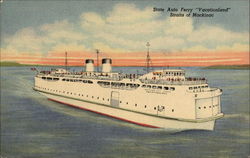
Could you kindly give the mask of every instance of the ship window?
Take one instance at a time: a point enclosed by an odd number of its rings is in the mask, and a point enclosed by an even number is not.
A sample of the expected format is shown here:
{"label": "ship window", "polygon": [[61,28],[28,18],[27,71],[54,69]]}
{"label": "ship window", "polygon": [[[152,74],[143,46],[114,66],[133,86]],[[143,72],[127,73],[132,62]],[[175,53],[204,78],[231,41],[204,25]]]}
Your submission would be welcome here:
{"label": "ship window", "polygon": [[158,87],[156,86],[152,86],[153,89],[156,89]]}
{"label": "ship window", "polygon": [[119,102],[122,103],[122,101]]}
{"label": "ship window", "polygon": [[170,90],[174,91],[175,89],[175,87],[170,87]]}
{"label": "ship window", "polygon": [[200,109],[201,109],[201,107],[197,107]]}
{"label": "ship window", "polygon": [[105,85],[110,85],[110,82],[105,82]]}
{"label": "ship window", "polygon": [[83,83],[87,83],[87,80],[83,80]]}
{"label": "ship window", "polygon": [[106,100],[109,101],[109,99]]}
{"label": "ship window", "polygon": [[47,76],[47,80],[52,80],[52,78],[48,77]]}
{"label": "ship window", "polygon": [[99,97],[96,98],[99,99]]}
{"label": "ship window", "polygon": [[71,95],[73,94],[71,93],[70,93]]}
{"label": "ship window", "polygon": [[156,107],[154,107],[154,110],[156,110]]}
{"label": "ship window", "polygon": [[73,82],[72,78],[71,80],[70,78],[70,82]]}
{"label": "ship window", "polygon": [[62,81],[65,81],[65,78],[63,78]]}
{"label": "ship window", "polygon": [[93,82],[89,80],[88,81],[89,84],[93,84]]}
{"label": "ship window", "polygon": [[94,98],[94,96],[91,97]]}
{"label": "ship window", "polygon": [[128,104],[128,102],[125,103]]}
{"label": "ship window", "polygon": [[53,78],[53,80],[59,80],[59,78]]}
{"label": "ship window", "polygon": [[88,95],[85,96],[88,97]]}
{"label": "ship window", "polygon": [[66,79],[66,81],[69,81],[69,79]]}
{"label": "ship window", "polygon": [[169,87],[164,87],[164,90],[169,90]]}
{"label": "ship window", "polygon": [[143,106],[146,108],[147,106],[148,105]]}
{"label": "ship window", "polygon": [[42,77],[42,79],[46,79],[46,77]]}
{"label": "ship window", "polygon": [[189,90],[192,90],[193,88],[194,87],[189,87]]}
{"label": "ship window", "polygon": [[137,106],[137,104],[134,105]]}
{"label": "ship window", "polygon": [[156,88],[161,89],[162,89],[162,86],[159,86]]}
{"label": "ship window", "polygon": [[151,88],[151,85],[147,85],[147,88]]}
{"label": "ship window", "polygon": [[142,85],[142,88],[145,88],[146,86],[147,85]]}
{"label": "ship window", "polygon": [[172,109],[172,112],[174,112],[174,109]]}
{"label": "ship window", "polygon": [[206,109],[205,105],[204,108],[205,109]]}
{"label": "ship window", "polygon": [[106,100],[104,98],[101,99]]}
{"label": "ship window", "polygon": [[80,94],[79,95],[80,97]]}

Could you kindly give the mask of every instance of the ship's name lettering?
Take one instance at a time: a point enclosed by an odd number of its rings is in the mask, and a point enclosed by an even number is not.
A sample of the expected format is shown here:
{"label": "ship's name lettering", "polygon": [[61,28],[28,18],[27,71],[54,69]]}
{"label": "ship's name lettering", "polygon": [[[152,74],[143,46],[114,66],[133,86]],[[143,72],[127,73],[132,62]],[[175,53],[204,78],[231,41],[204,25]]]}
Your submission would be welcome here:
{"label": "ship's name lettering", "polygon": [[164,8],[160,8],[154,7],[153,10],[153,12],[164,12],[165,9]]}
{"label": "ship's name lettering", "polygon": [[168,7],[167,12],[178,12],[178,10],[179,9],[175,8]]}

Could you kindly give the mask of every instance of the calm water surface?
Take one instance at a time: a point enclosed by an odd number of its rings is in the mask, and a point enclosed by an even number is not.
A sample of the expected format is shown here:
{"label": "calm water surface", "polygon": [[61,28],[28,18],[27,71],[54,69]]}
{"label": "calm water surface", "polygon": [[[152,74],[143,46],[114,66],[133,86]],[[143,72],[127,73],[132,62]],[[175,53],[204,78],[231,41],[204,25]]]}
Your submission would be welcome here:
{"label": "calm water surface", "polygon": [[[10,158],[93,158],[97,157],[118,158],[116,157],[129,158],[133,157],[142,158],[157,158],[161,157],[168,158],[239,158],[245,158],[250,155],[249,150],[250,145],[249,122],[249,70],[206,70],[198,68],[184,68],[189,76],[197,76],[206,77],[209,81],[210,86],[223,88],[222,105],[222,110],[226,116],[216,122],[216,126],[214,131],[187,131],[175,133],[157,129],[151,129],[138,126],[70,107],[57,103],[49,101],[43,96],[32,90],[34,72],[30,71],[30,67],[1,67],[1,157]],[[128,72],[133,73],[142,72],[142,68],[138,67],[128,68],[118,67],[113,70],[120,72]],[[81,68],[70,68],[77,70]]]}

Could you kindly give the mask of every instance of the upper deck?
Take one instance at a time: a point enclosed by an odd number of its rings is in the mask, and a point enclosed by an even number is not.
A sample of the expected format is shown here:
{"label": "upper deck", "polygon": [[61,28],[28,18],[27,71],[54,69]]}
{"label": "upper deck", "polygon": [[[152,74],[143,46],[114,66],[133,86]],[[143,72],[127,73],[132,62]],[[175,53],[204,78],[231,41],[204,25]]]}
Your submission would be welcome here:
{"label": "upper deck", "polygon": [[56,70],[48,71],[42,71],[36,75],[38,76],[36,77],[57,77],[61,78],[78,79],[90,79],[97,80],[118,81],[122,81],[126,79],[127,79],[131,82],[141,83],[146,84],[151,84],[170,85],[192,85],[207,84],[207,80],[204,78],[185,77],[185,73],[184,70],[177,69],[177,70],[172,69],[162,70],[146,73],[148,74],[130,74],[111,72],[106,73],[100,72],[71,72],[55,69]]}

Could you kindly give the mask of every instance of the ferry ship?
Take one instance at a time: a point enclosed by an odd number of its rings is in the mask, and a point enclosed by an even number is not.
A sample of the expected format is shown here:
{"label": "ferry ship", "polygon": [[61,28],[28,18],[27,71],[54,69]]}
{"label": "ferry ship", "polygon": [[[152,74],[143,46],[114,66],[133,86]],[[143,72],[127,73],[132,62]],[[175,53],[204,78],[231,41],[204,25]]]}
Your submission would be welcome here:
{"label": "ferry ship", "polygon": [[[187,130],[214,130],[216,120],[222,117],[220,96],[222,95],[222,90],[218,88],[213,88],[209,86],[207,80],[203,78],[186,77],[183,69],[173,69],[157,70],[141,74],[129,74],[117,72],[112,72],[112,59],[108,58],[102,59],[102,71],[95,71],[94,59],[85,59],[85,72],[71,72],[66,69],[59,68],[48,71],[39,71],[34,78],[35,83],[33,89],[46,96],[49,100],[64,104],[81,109],[107,116],[139,125],[154,128],[161,128],[180,131]],[[147,57],[147,62],[149,62],[149,53]]]}

